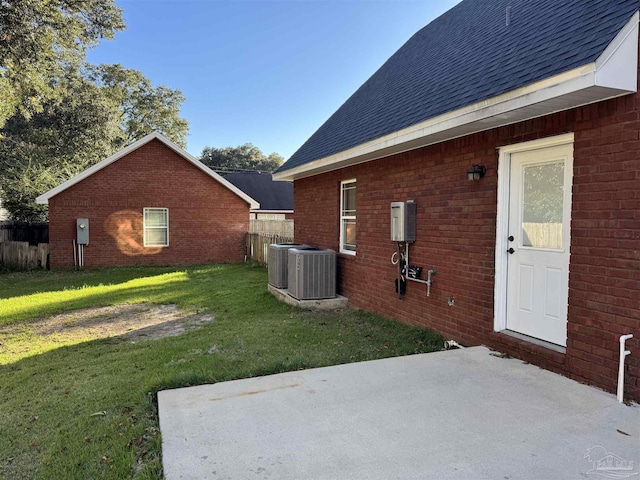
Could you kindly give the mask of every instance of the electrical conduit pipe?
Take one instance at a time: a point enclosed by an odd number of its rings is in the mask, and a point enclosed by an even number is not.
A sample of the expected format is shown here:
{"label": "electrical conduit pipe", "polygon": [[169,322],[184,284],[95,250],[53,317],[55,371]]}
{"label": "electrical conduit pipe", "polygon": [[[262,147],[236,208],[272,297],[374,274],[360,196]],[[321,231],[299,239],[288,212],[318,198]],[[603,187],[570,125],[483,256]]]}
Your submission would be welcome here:
{"label": "electrical conduit pipe", "polygon": [[622,335],[619,340],[620,344],[620,349],[619,370],[618,374],[617,397],[618,401],[621,403],[623,402],[624,388],[624,367],[625,357],[631,353],[630,351],[625,349],[625,342],[629,339],[633,338],[633,334],[628,334],[626,335]]}

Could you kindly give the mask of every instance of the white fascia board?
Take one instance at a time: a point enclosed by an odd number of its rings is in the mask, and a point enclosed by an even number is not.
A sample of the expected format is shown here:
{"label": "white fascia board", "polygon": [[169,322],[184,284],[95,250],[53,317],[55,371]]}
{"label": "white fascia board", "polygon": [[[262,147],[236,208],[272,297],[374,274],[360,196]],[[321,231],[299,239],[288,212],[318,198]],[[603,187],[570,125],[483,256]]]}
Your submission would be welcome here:
{"label": "white fascia board", "polygon": [[134,142],[116,153],[92,166],[75,176],[36,198],[36,203],[41,204],[48,204],[48,200],[59,193],[78,183],[96,172],[101,170],[112,163],[135,150],[155,138],[156,138],[157,132],[153,132]]}
{"label": "white fascia board", "polygon": [[571,132],[565,134],[533,140],[531,141],[517,143],[499,147],[499,154],[510,154],[540,149],[548,148],[561,145],[573,145],[575,134]]}
{"label": "white fascia board", "polygon": [[273,179],[277,181],[290,181],[370,161],[479,132],[628,94],[637,92],[638,62],[638,13],[637,11],[596,61],[535,83],[436,117],[338,153],[297,167],[273,174]]}
{"label": "white fascia board", "polygon": [[157,139],[179,155],[248,203],[251,209],[255,209],[260,207],[259,203],[251,197],[216,173],[196,158],[191,155],[185,150],[158,132],[152,132],[116,153],[85,170],[79,174],[36,198],[36,203],[43,204],[48,204],[49,199],[83,180],[153,140]]}
{"label": "white fascia board", "polygon": [[[637,91],[638,76],[637,71],[638,47],[638,25],[640,13],[636,12],[632,18],[618,34],[596,61],[596,76],[597,84],[601,85],[614,86],[619,89],[631,91]],[[636,66],[635,72],[631,71],[630,63]]]}
{"label": "white fascia board", "polygon": [[294,210],[264,210],[257,208],[259,209],[251,209],[250,212],[253,213],[258,213],[277,214],[290,214],[294,213]]}

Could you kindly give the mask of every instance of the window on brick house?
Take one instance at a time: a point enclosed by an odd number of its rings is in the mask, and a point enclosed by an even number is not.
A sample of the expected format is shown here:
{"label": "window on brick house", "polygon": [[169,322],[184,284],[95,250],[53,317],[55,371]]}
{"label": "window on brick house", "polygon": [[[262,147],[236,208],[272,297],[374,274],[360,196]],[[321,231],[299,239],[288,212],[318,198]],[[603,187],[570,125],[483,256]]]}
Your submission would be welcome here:
{"label": "window on brick house", "polygon": [[340,221],[340,252],[354,255],[356,251],[356,179],[341,181]]}
{"label": "window on brick house", "polygon": [[168,208],[144,208],[144,246],[164,247],[169,246],[169,231]]}

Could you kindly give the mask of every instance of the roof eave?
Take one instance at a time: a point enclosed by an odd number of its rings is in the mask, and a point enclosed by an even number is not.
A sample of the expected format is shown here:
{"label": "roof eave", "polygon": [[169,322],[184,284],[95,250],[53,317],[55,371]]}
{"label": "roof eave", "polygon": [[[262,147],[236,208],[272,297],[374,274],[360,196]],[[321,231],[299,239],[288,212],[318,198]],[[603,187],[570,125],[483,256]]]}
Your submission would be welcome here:
{"label": "roof eave", "polygon": [[36,198],[36,203],[41,204],[48,204],[49,199],[83,180],[139,148],[153,140],[157,139],[176,153],[188,161],[248,203],[251,209],[260,208],[260,203],[239,189],[209,168],[203,163],[176,144],[161,134],[154,131],[105,159],[90,167],[79,174]]}
{"label": "roof eave", "polygon": [[263,209],[257,208],[259,209],[251,209],[251,213],[261,213],[280,214],[284,213],[285,214],[294,213],[293,209],[288,210],[282,209]]}
{"label": "roof eave", "polygon": [[371,161],[418,148],[569,109],[637,92],[638,68],[638,12],[636,12],[596,61],[535,83],[469,106],[444,114],[327,157],[293,168],[274,173],[273,179],[279,181],[292,181],[361,163]]}

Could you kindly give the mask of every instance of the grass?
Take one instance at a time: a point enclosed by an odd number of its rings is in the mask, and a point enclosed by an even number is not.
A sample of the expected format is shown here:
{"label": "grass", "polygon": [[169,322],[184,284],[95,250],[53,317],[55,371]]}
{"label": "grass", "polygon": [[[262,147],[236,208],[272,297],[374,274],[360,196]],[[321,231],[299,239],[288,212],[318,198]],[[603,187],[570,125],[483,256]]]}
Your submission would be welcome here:
{"label": "grass", "polygon": [[[0,275],[0,327],[20,330],[20,339],[12,339],[32,346],[14,354],[0,344],[0,478],[14,479],[33,478],[124,478],[161,479],[161,443],[155,406],[155,393],[159,390],[343,363],[439,350],[443,340],[438,334],[356,310],[327,313],[306,312],[278,302],[266,290],[266,270],[262,267],[236,264],[201,266],[186,268],[126,268],[73,272],[12,273]],[[145,302],[160,304],[174,303],[184,310],[215,313],[215,322],[180,336],[132,344],[117,338],[96,339],[68,337],[60,345],[46,342],[29,330],[29,323],[40,317],[93,306]]]}

